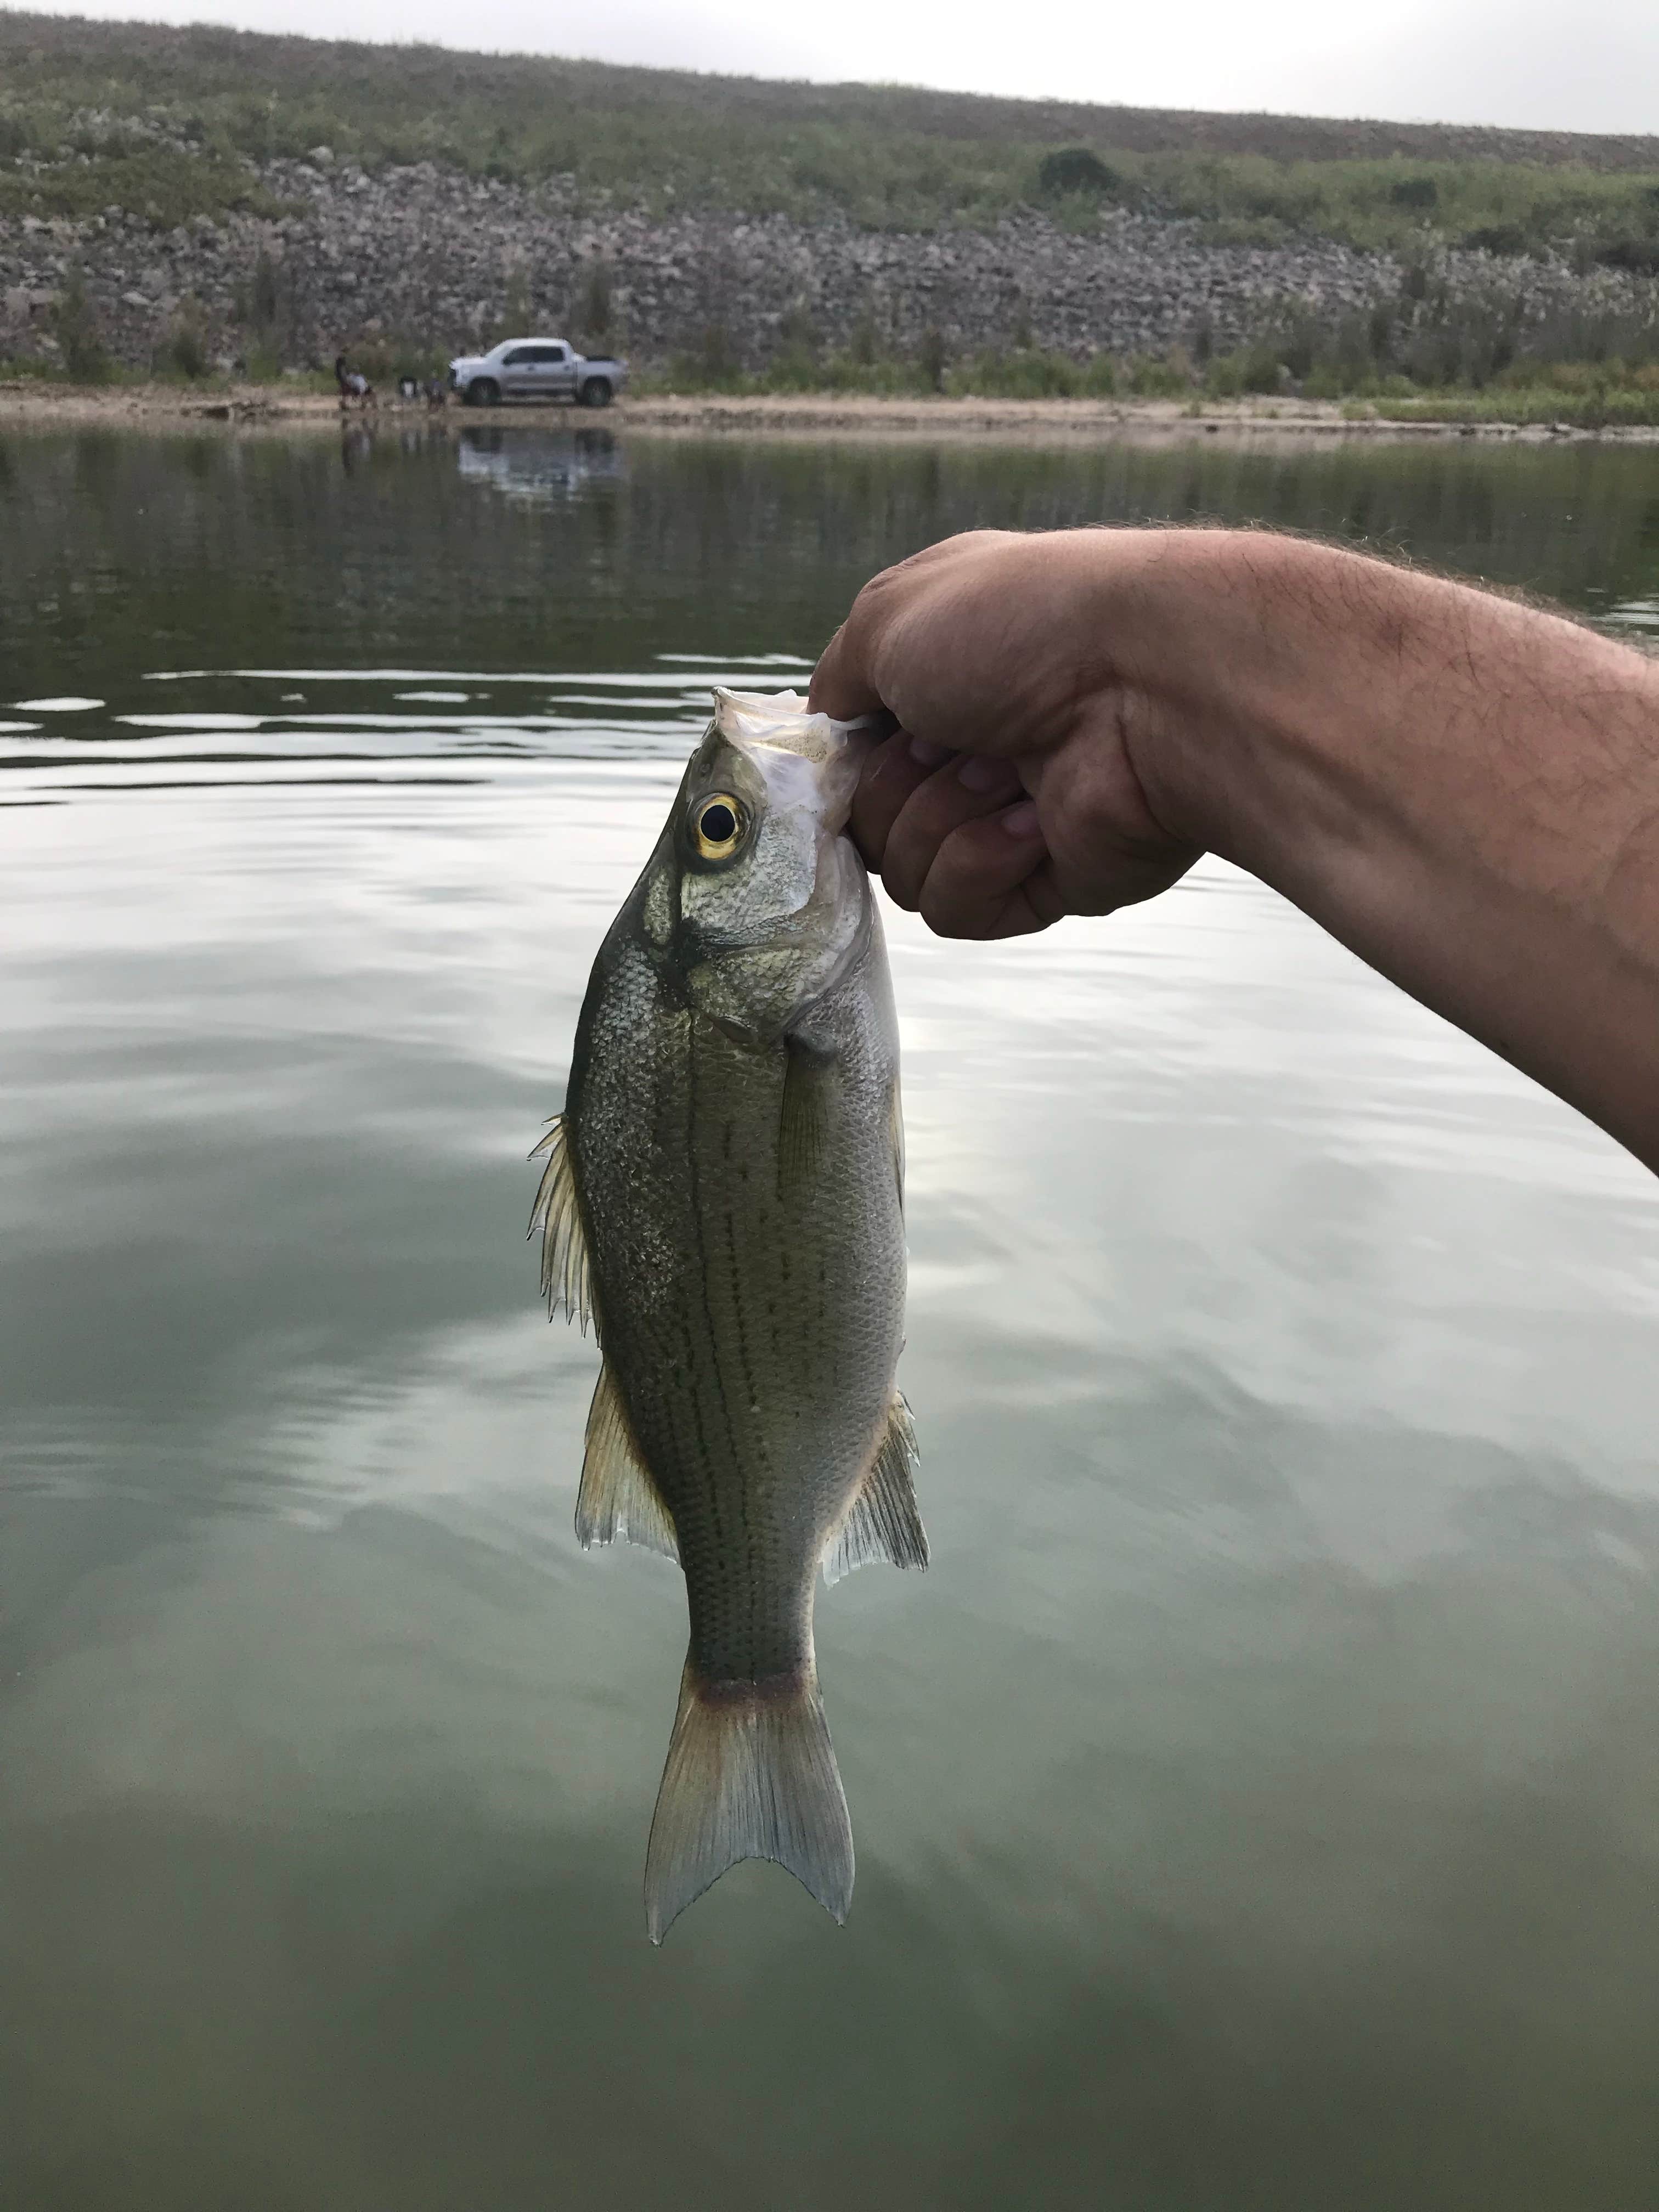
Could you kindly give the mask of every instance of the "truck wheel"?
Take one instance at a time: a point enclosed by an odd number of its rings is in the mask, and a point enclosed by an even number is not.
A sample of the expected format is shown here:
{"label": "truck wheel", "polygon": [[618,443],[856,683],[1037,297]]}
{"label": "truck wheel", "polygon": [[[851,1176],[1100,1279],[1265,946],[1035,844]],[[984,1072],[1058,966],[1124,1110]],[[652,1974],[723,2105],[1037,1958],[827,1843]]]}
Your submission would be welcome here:
{"label": "truck wheel", "polygon": [[475,379],[468,386],[465,396],[467,404],[484,407],[493,407],[500,403],[501,394],[499,385],[491,378]]}
{"label": "truck wheel", "polygon": [[579,393],[580,404],[586,407],[597,409],[607,406],[612,398],[612,391],[609,382],[600,378],[591,378],[583,382]]}

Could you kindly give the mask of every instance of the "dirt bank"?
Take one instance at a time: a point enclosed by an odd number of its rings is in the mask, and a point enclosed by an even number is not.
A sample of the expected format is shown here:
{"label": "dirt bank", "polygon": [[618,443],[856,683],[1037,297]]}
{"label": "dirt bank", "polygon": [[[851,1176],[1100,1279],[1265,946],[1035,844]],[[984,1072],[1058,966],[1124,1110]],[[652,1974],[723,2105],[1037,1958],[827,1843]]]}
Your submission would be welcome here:
{"label": "dirt bank", "polygon": [[568,428],[652,433],[921,437],[1040,441],[1221,436],[1243,440],[1484,438],[1540,442],[1589,435],[1626,443],[1659,444],[1659,428],[1623,428],[1589,433],[1544,426],[1409,422],[1350,418],[1338,403],[1297,400],[1006,400],[966,398],[892,398],[838,395],[775,397],[661,396],[626,399],[605,412],[523,407],[474,412],[453,405],[430,416],[423,405],[386,401],[366,415],[343,412],[336,398],[283,385],[213,389],[157,384],[81,388],[22,378],[0,383],[0,430],[39,426],[162,428],[203,428],[337,430],[344,423],[388,428],[427,422],[507,430]]}

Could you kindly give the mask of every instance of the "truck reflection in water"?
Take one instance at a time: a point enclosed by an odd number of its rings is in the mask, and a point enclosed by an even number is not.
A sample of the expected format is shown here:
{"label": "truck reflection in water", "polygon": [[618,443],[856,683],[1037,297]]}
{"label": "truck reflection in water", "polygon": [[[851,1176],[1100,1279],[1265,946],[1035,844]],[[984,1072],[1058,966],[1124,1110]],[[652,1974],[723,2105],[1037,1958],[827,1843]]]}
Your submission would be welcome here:
{"label": "truck reflection in water", "polygon": [[557,504],[576,498],[596,483],[623,479],[627,473],[624,453],[616,436],[607,429],[585,428],[565,432],[527,432],[515,428],[493,425],[461,430],[454,441],[459,475],[488,485],[514,504],[532,506]]}

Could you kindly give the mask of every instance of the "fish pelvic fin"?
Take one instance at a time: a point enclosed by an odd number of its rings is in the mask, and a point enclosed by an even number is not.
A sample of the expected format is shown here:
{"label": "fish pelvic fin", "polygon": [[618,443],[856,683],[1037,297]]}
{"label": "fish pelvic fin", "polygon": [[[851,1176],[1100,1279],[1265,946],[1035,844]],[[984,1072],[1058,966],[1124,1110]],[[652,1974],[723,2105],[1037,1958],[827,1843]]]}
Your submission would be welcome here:
{"label": "fish pelvic fin", "polygon": [[850,1905],[854,1871],[854,1847],[847,1806],[813,1669],[754,1681],[704,1680],[689,1657],[648,1844],[645,1884],[647,1931],[658,1944],[676,1917],[732,1865],[749,1858],[769,1859],[788,1869],[841,1924]]}
{"label": "fish pelvic fin", "polygon": [[826,1583],[833,1583],[863,1564],[884,1560],[901,1568],[926,1568],[930,1553],[915,1493],[914,1479],[921,1461],[913,1419],[906,1399],[895,1390],[872,1462],[843,1522],[824,1553],[823,1569]]}
{"label": "fish pelvic fin", "polygon": [[574,1164],[567,1119],[562,1115],[553,1118],[546,1134],[531,1152],[530,1158],[546,1158],[532,1213],[528,1238],[541,1237],[541,1286],[551,1318],[562,1308],[568,1318],[577,1320],[584,1334],[592,1317],[597,1337],[599,1332],[586,1238],[577,1191]]}
{"label": "fish pelvic fin", "polygon": [[590,1407],[586,1431],[586,1449],[575,1515],[575,1534],[583,1549],[623,1538],[678,1560],[678,1536],[671,1511],[643,1462],[614,1375],[608,1363],[603,1365]]}

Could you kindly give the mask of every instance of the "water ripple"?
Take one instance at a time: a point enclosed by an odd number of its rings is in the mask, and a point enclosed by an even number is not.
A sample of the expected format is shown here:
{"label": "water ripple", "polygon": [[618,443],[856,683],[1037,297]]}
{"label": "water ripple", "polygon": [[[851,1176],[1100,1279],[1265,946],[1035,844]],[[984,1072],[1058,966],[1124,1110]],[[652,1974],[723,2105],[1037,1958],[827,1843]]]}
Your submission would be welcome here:
{"label": "water ripple", "polygon": [[[784,653],[732,657],[664,653],[645,668],[534,672],[421,668],[189,668],[146,670],[137,680],[173,687],[179,704],[157,712],[143,701],[29,701],[33,709],[79,710],[74,726],[48,730],[39,722],[0,722],[0,764],[8,804],[72,793],[160,788],[156,770],[166,769],[165,785],[362,781],[364,769],[404,782],[477,781],[492,760],[521,775],[544,763],[625,757],[671,762],[684,757],[706,720],[713,684],[804,681],[811,665]],[[239,739],[229,750],[212,739]]]}

